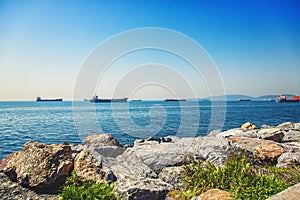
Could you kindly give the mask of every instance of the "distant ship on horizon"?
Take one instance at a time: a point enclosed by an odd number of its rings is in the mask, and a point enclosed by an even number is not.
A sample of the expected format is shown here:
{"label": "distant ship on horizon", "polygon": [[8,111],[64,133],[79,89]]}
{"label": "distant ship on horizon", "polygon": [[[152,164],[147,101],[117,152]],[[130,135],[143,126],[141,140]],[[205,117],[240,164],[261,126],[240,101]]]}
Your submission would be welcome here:
{"label": "distant ship on horizon", "polygon": [[122,102],[126,103],[128,99],[128,98],[112,99],[102,99],[100,98],[96,95],[92,97],[94,98],[89,101],[92,103],[105,103],[118,102]]}
{"label": "distant ship on horizon", "polygon": [[36,100],[38,102],[53,102],[58,101],[56,102],[61,102],[64,100],[62,98],[54,99],[42,99],[41,97],[37,97]]}
{"label": "distant ship on horizon", "polygon": [[163,101],[177,101],[175,102],[180,101],[186,101],[186,99],[166,99]]}

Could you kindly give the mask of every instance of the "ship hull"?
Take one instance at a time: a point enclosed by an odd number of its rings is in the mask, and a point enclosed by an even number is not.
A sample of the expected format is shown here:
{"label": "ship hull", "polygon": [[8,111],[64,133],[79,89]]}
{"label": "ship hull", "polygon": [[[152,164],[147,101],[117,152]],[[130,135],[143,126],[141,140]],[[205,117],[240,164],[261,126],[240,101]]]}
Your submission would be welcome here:
{"label": "ship hull", "polygon": [[126,103],[127,102],[127,98],[124,98],[120,99],[93,99],[89,101],[92,103],[107,103],[118,102],[122,102]]}
{"label": "ship hull", "polygon": [[60,102],[64,100],[61,99],[42,99],[38,100],[35,101],[39,102]]}

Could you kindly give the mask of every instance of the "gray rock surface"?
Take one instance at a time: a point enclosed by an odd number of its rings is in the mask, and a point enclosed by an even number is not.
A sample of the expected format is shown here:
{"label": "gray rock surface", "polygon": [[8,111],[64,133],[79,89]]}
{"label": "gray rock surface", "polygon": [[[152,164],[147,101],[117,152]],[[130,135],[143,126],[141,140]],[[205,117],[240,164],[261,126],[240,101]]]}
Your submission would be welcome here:
{"label": "gray rock surface", "polygon": [[272,128],[268,129],[263,129],[259,130],[257,134],[258,138],[266,140],[270,140],[278,142],[281,142],[284,136],[284,134],[280,128]]}
{"label": "gray rock surface", "polygon": [[295,164],[300,165],[300,151],[294,152],[290,151],[292,152],[287,152],[280,155],[280,156],[277,160],[278,162],[276,166],[277,167],[285,167]]}
{"label": "gray rock surface", "polygon": [[231,129],[227,131],[215,133],[216,132],[212,132],[212,135],[215,135],[217,137],[222,137],[226,138],[230,136],[244,137],[253,138],[257,138],[257,134],[258,130],[250,130],[242,128],[234,128],[236,129]]}

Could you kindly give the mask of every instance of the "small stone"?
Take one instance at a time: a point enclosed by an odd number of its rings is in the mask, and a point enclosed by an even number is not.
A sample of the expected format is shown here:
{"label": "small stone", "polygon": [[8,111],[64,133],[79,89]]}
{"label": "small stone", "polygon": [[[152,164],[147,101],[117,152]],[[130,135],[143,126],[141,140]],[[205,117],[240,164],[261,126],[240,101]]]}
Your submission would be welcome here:
{"label": "small stone", "polygon": [[241,128],[251,130],[257,129],[257,127],[249,122],[247,122],[241,126]]}
{"label": "small stone", "polygon": [[228,200],[232,199],[230,197],[230,193],[226,191],[218,189],[211,189],[209,190],[197,197],[192,198],[192,200]]}

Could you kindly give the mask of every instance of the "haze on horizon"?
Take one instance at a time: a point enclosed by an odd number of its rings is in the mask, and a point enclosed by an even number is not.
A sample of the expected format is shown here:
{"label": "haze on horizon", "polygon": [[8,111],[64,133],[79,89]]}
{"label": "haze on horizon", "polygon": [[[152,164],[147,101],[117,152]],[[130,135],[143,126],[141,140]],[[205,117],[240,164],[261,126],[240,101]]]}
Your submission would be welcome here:
{"label": "haze on horizon", "polygon": [[[30,0],[26,1],[18,0],[0,0],[0,101],[11,100],[33,100],[38,96],[50,98],[62,97],[66,100],[72,100],[76,79],[83,63],[92,50],[109,37],[127,30],[146,27],[159,27],[174,30],[184,34],[196,41],[205,49],[217,66],[224,83],[226,94],[243,94],[253,96],[273,94],[300,94],[300,2],[293,0],[283,0],[225,1],[218,0],[214,1],[176,1],[166,0],[162,1],[114,0],[89,1],[53,0]],[[126,57],[119,59],[99,82],[103,87],[95,92],[104,97],[111,97],[112,86],[120,80],[126,72],[144,64],[159,64],[174,69],[178,74],[191,81],[198,97],[208,97],[210,93],[202,77],[197,77],[188,64],[176,56],[163,52],[148,50],[130,54]],[[147,85],[130,94],[118,93],[118,97],[129,96],[136,99],[160,99],[172,97],[172,92],[158,85]],[[181,83],[173,83],[178,91],[178,98],[190,98]],[[151,75],[161,79],[168,79],[168,72],[163,70]],[[133,73],[132,80],[145,78],[153,72],[143,73]],[[90,98],[92,94],[82,98]]]}

